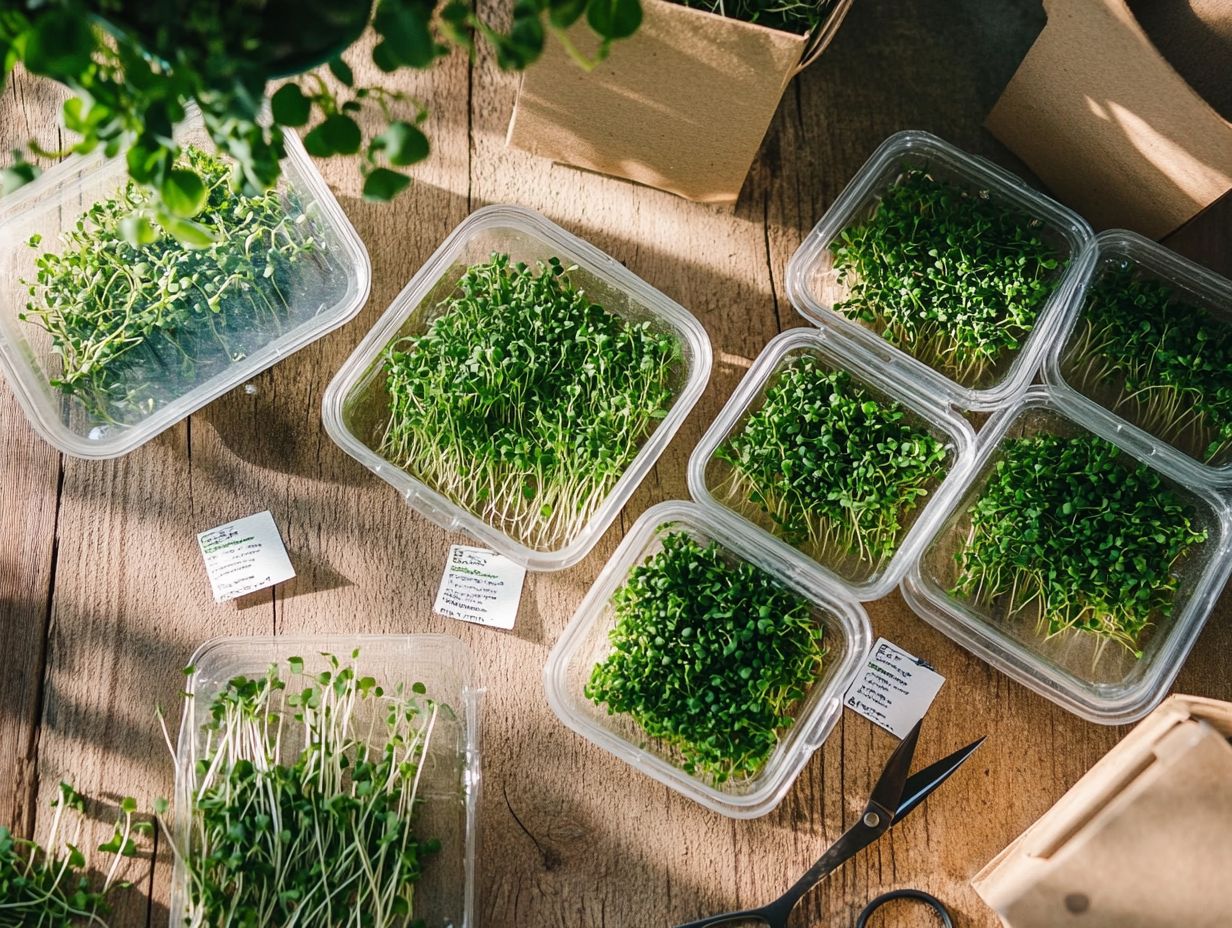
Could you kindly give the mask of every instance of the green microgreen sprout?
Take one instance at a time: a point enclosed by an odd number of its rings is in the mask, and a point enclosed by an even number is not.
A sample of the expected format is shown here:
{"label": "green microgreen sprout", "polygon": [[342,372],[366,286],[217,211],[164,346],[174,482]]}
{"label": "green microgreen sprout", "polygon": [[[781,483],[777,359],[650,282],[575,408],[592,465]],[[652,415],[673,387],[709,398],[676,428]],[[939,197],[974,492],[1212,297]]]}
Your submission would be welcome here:
{"label": "green microgreen sprout", "polygon": [[1065,354],[1066,375],[1076,388],[1105,402],[1114,412],[1126,416],[1161,439],[1208,463],[1225,460],[1232,447],[1232,327],[1187,300],[1172,286],[1160,280],[1144,277],[1128,263],[1106,267],[1088,293],[1074,343]]}
{"label": "green microgreen sprout", "polygon": [[1207,531],[1195,527],[1192,510],[1153,468],[1130,460],[1113,444],[1094,436],[1069,437],[1041,434],[1006,440],[986,486],[971,509],[968,535],[956,556],[960,572],[952,593],[996,608],[1008,617],[1036,611],[1040,633],[1050,637],[1071,630],[1119,642],[1140,658],[1142,637],[1149,626],[1171,614],[1180,582],[1179,563],[1207,538]]}
{"label": "green microgreen sprout", "polygon": [[999,372],[1004,362],[1019,350],[1034,327],[1038,314],[1059,282],[1063,256],[1046,235],[1041,222],[986,191],[968,190],[919,168],[907,168],[885,192],[868,217],[843,229],[831,247],[838,284],[847,286],[847,296],[832,307],[842,315],[867,324],[895,346],[963,385],[980,385]]}
{"label": "green microgreen sprout", "polygon": [[610,601],[614,619],[608,656],[594,666],[584,689],[585,697],[613,714],[628,714],[650,737],[658,739],[679,756],[683,771],[709,777],[716,783],[755,776],[780,742],[781,733],[794,723],[793,713],[821,673],[827,652],[823,642],[824,626],[818,622],[809,603],[750,562],[735,560],[715,541],[704,544],[678,529],[662,536],[662,549],[633,569]]}
{"label": "green microgreen sprout", "polygon": [[765,390],[763,402],[714,453],[730,470],[715,489],[716,498],[762,525],[768,516],[772,532],[818,561],[847,562],[847,569],[869,574],[893,557],[905,532],[908,517],[944,475],[947,446],[925,428],[912,423],[906,410],[895,402],[877,399],[844,370],[828,370],[817,358],[806,354],[790,359]]}
{"label": "green microgreen sprout", "polygon": [[498,253],[465,271],[454,294],[435,308],[438,314],[423,334],[399,338],[386,348],[382,361],[390,409],[378,451],[418,479],[519,542],[540,549],[566,544],[588,523],[675,400],[683,355],[678,339],[649,323],[628,321],[592,302],[569,278],[570,271],[555,257],[533,269]]}
{"label": "green microgreen sprout", "polygon": [[799,34],[812,34],[828,17],[835,7],[834,0],[670,0],[681,5],[704,10],[721,16],[758,24],[772,29]]}

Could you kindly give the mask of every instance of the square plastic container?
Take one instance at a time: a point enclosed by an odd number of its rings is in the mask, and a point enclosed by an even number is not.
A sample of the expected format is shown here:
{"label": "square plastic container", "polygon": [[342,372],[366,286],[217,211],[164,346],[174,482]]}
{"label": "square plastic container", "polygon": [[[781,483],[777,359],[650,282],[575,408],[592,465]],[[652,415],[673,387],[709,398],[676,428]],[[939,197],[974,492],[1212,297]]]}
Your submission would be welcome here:
{"label": "square plastic container", "polygon": [[[1046,386],[1031,388],[1018,403],[994,415],[981,431],[975,466],[941,518],[903,584],[904,598],[919,615],[960,644],[1026,686],[1090,721],[1105,724],[1130,723],[1147,714],[1161,699],[1179,671],[1221,591],[1232,566],[1229,548],[1229,511],[1226,503],[1211,487],[1188,484],[1172,458],[1159,454],[1158,443],[1134,429],[1073,405]],[[1208,530],[1208,540],[1189,553],[1179,569],[1180,581],[1171,616],[1147,630],[1139,659],[1119,644],[1071,631],[1050,638],[1038,630],[1034,614],[1021,614],[1008,620],[988,606],[950,593],[957,576],[955,557],[970,526],[970,509],[984,491],[1005,439],[1043,433],[1076,436],[1094,434],[1116,445],[1131,460],[1143,462],[1161,474],[1167,484],[1191,506],[1195,528]]]}
{"label": "square plastic container", "polygon": [[1061,319],[1061,328],[1045,360],[1044,380],[1075,402],[1107,411],[1161,442],[1160,454],[1174,456],[1177,467],[1195,482],[1212,481],[1223,487],[1232,486],[1232,447],[1221,452],[1208,463],[1202,459],[1205,443],[1185,442],[1149,428],[1142,403],[1126,401],[1118,378],[1099,375],[1097,358],[1085,343],[1086,315],[1093,289],[1110,273],[1130,269],[1137,278],[1161,282],[1174,290],[1179,298],[1207,315],[1212,329],[1232,335],[1232,282],[1137,234],[1122,230],[1109,230],[1094,237],[1087,247],[1091,257]]}
{"label": "square plastic container", "polygon": [[[475,922],[474,892],[480,774],[479,730],[481,697],[472,656],[462,641],[447,635],[219,637],[204,643],[191,658],[184,712],[178,739],[173,829],[183,847],[190,822],[186,777],[205,741],[200,726],[207,720],[210,703],[234,676],[261,677],[273,662],[285,665],[289,657],[303,657],[305,673],[324,668],[322,653],[334,655],[345,662],[359,648],[358,664],[363,674],[373,676],[386,690],[397,684],[424,683],[429,697],[441,706],[423,763],[418,794],[424,801],[416,813],[420,834],[441,839],[441,851],[425,863],[422,879],[416,884],[416,917],[425,919],[428,928],[474,928]],[[186,869],[177,855],[173,875],[170,928],[181,928],[185,923],[188,890]],[[303,747],[295,743],[289,752],[284,744],[284,759]]]}
{"label": "square plastic container", "polygon": [[[689,462],[689,492],[700,504],[721,508],[749,522],[765,535],[764,541],[787,559],[847,589],[858,600],[871,601],[889,594],[900,581],[920,549],[937,516],[973,464],[975,432],[952,407],[931,397],[926,386],[913,381],[902,360],[894,357],[873,366],[842,336],[831,330],[796,329],[781,333],[768,343],[694,451]],[[894,403],[907,409],[909,423],[928,432],[946,447],[945,476],[928,487],[928,494],[906,518],[898,549],[890,559],[877,563],[853,557],[819,561],[777,535],[773,521],[753,504],[719,490],[732,468],[714,455],[717,449],[733,435],[741,431],[750,416],[763,406],[766,394],[786,366],[805,355],[817,359],[827,370],[844,370],[879,403]]]}
{"label": "square plastic container", "polygon": [[[782,799],[812,754],[819,748],[841,715],[844,694],[854,679],[872,642],[869,621],[861,606],[783,557],[777,547],[768,545],[763,534],[717,510],[686,501],[669,501],[650,508],[637,520],[588,593],[552,651],[545,669],[545,686],[550,707],[566,726],[658,781],[716,812],[739,820],[769,813]],[[812,603],[816,621],[824,627],[829,656],[826,668],[795,712],[795,721],[760,772],[753,777],[716,785],[701,775],[685,773],[671,749],[654,741],[627,715],[612,715],[586,698],[582,690],[595,664],[610,652],[609,633],[615,625],[610,600],[632,569],[662,550],[662,538],[673,531],[685,531],[703,545],[715,540],[734,561],[749,561]]]}
{"label": "square plastic container", "polygon": [[[963,408],[980,411],[996,409],[1028,387],[1056,330],[1069,291],[1081,273],[1082,248],[1091,235],[1090,227],[1079,215],[1029,187],[1022,180],[982,158],[972,156],[925,132],[905,130],[890,137],[876,150],[792,256],[787,269],[787,292],[797,311],[813,325],[841,330],[874,359],[901,358],[916,379]],[[926,168],[934,177],[999,201],[1036,219],[1068,265],[1056,268],[1057,286],[1039,313],[1034,327],[1019,351],[1009,354],[984,382],[962,384],[891,345],[880,333],[835,311],[832,307],[847,295],[834,266],[831,245],[846,228],[867,220],[875,211],[885,191],[897,183],[905,168]]]}
{"label": "square plastic container", "polygon": [[[44,329],[18,318],[30,298],[23,280],[33,280],[37,254],[62,252],[61,233],[71,229],[90,206],[123,190],[128,178],[124,158],[105,159],[101,153],[70,157],[18,192],[0,200],[0,274],[6,285],[0,293],[0,366],[34,429],[52,445],[76,457],[100,459],[124,455],[216,398],[314,340],[350,320],[362,308],[370,288],[371,264],[363,243],[294,134],[288,133],[279,190],[287,203],[309,223],[321,247],[297,264],[281,320],[228,334],[227,349],[236,358],[212,373],[186,373],[168,360],[157,377],[142,379],[155,398],[119,421],[105,421],[90,411],[78,397],[63,393],[48,382],[61,372],[61,361]],[[178,140],[214,151],[198,116],[187,124]],[[37,250],[27,243],[36,234],[43,240]]]}
{"label": "square plastic container", "polygon": [[[563,570],[583,559],[619,512],[679,428],[706,385],[713,357],[705,329],[691,314],[627,270],[620,263],[531,210],[511,206],[486,206],[465,219],[448,237],[393,302],[328,385],[323,402],[323,419],[330,437],[349,454],[398,490],[411,507],[448,531],[463,531],[533,571]],[[570,279],[607,310],[633,322],[648,322],[679,339],[683,362],[675,400],[590,521],[555,550],[530,547],[444,496],[380,454],[379,449],[389,407],[380,358],[391,341],[425,332],[436,317],[439,304],[456,292],[458,282],[468,265],[487,260],[495,252],[508,254],[513,262],[536,263],[556,256],[570,271]]]}

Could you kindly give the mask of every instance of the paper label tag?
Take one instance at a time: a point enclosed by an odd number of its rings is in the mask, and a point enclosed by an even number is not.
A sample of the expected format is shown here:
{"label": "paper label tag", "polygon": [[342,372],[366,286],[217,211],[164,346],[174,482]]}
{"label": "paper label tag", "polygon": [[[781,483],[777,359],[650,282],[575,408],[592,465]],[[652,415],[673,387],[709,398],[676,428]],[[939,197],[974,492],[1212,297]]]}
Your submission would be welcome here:
{"label": "paper label tag", "polygon": [[434,607],[435,612],[445,617],[503,629],[513,629],[519,605],[526,569],[503,555],[483,548],[452,544]]}
{"label": "paper label tag", "polygon": [[850,686],[845,699],[845,705],[901,739],[923,718],[946,679],[921,660],[883,638],[878,638],[869,655],[863,671]]}
{"label": "paper label tag", "polygon": [[199,533],[197,537],[216,602],[221,603],[293,578],[295,573],[271,513],[266,511]]}

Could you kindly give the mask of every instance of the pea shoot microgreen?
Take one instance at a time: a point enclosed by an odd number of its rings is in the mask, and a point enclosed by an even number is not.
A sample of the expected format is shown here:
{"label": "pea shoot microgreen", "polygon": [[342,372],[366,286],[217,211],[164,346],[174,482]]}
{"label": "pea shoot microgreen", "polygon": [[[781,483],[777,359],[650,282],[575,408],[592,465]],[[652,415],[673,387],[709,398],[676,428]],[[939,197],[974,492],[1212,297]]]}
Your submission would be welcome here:
{"label": "pea shoot microgreen", "polygon": [[812,33],[827,18],[834,6],[833,0],[671,0],[682,5],[708,11],[721,16],[758,24],[769,28],[803,35]]}

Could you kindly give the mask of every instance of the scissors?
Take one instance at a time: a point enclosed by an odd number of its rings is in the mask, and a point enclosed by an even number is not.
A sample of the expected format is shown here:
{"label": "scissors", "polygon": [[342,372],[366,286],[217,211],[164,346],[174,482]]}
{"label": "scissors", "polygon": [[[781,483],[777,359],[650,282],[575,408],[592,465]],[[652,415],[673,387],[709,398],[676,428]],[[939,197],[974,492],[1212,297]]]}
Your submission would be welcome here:
{"label": "scissors", "polygon": [[[876,784],[859,820],[840,836],[812,867],[778,899],[762,907],[716,915],[683,924],[676,928],[706,928],[738,922],[760,924],[774,928],[788,928],[788,917],[802,898],[825,877],[858,852],[874,842],[915,808],[958,769],[984,740],[980,739],[908,777],[922,723],[917,723],[893,752]],[[910,898],[927,903],[941,916],[943,924],[949,924],[949,916],[939,901],[916,889],[888,894],[873,900],[860,916],[865,922],[872,910],[893,898]]]}

